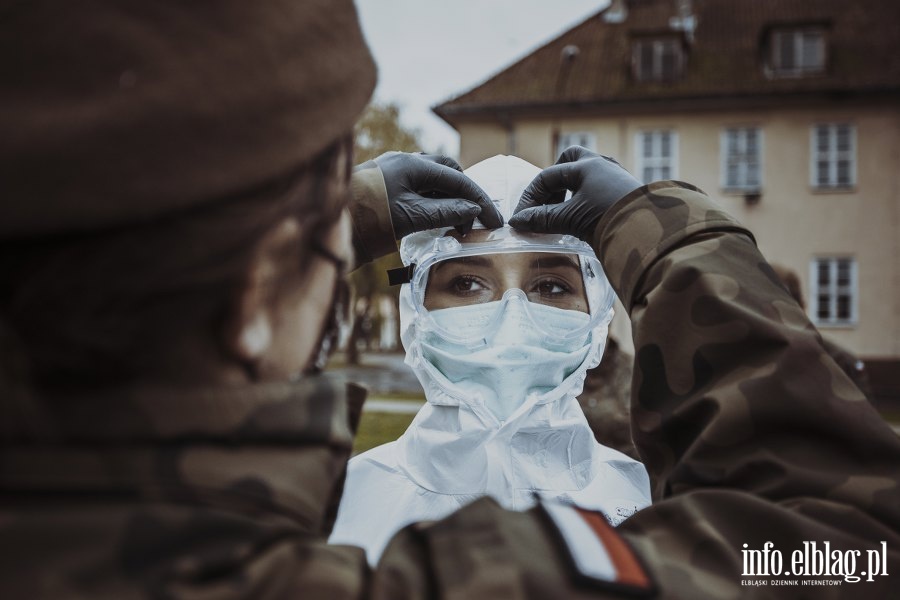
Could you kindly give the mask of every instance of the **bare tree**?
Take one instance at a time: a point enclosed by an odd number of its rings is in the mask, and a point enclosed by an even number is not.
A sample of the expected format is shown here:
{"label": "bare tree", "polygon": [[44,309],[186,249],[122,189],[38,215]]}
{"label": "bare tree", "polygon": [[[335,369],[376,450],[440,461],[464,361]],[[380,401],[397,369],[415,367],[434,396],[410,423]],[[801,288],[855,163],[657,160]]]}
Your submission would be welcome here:
{"label": "bare tree", "polygon": [[[355,126],[355,162],[360,163],[375,158],[385,152],[394,151],[415,152],[421,149],[418,130],[405,127],[400,121],[400,110],[398,105],[393,103],[382,104],[374,102],[368,106]],[[351,275],[357,297],[354,306],[354,322],[347,343],[346,355],[348,364],[359,364],[359,345],[368,334],[364,325],[378,318],[372,311],[377,311],[378,304],[376,301],[379,295],[389,295],[397,302],[399,289],[389,286],[386,274],[387,269],[400,266],[399,253],[394,253],[359,268]],[[396,339],[400,339],[398,330]]]}

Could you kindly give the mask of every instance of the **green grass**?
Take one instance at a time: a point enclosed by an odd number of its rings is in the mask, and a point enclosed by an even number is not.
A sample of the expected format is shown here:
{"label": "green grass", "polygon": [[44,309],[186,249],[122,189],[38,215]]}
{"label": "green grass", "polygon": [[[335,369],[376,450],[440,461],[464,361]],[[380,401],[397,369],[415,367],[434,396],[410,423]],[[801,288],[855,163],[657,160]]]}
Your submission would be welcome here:
{"label": "green grass", "polygon": [[411,414],[382,413],[378,412],[363,412],[358,432],[354,441],[353,454],[355,455],[387,442],[395,440],[405,431],[415,415]]}
{"label": "green grass", "polygon": [[896,408],[891,408],[889,409],[881,409],[880,412],[881,416],[888,422],[894,425],[900,425],[900,409]]}

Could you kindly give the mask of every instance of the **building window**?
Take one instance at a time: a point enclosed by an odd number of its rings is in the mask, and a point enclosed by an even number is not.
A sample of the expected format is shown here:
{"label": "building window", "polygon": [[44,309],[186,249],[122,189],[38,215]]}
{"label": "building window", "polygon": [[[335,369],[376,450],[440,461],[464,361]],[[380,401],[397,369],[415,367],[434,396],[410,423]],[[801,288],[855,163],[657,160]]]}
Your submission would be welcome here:
{"label": "building window", "polygon": [[858,298],[857,281],[857,266],[854,258],[846,257],[819,257],[812,260],[810,273],[811,289],[811,316],[817,325],[851,325],[856,322]]}
{"label": "building window", "polygon": [[596,151],[596,135],[586,132],[574,132],[560,135],[556,150],[556,158],[566,149],[571,146],[575,145],[584,147],[592,151]]}
{"label": "building window", "polygon": [[821,189],[836,188],[848,188],[856,185],[856,137],[855,126],[848,124],[820,124],[813,126],[811,133],[811,171],[810,178],[812,187]]}
{"label": "building window", "polygon": [[772,72],[775,76],[792,77],[819,74],[825,72],[825,38],[824,31],[820,28],[797,28],[793,29],[774,30],[771,34],[769,64]]}
{"label": "building window", "polygon": [[681,75],[684,65],[684,52],[681,39],[674,37],[659,39],[646,39],[638,40],[633,43],[633,69],[636,80],[641,81],[674,81]]}
{"label": "building window", "polygon": [[721,140],[722,174],[722,187],[728,190],[735,190],[751,192],[759,192],[761,184],[762,131],[754,126],[745,128],[727,128],[723,130]]}
{"label": "building window", "polygon": [[671,130],[640,131],[637,136],[636,145],[637,154],[636,158],[637,174],[645,183],[661,180],[673,179],[678,177],[677,168],[677,133]]}

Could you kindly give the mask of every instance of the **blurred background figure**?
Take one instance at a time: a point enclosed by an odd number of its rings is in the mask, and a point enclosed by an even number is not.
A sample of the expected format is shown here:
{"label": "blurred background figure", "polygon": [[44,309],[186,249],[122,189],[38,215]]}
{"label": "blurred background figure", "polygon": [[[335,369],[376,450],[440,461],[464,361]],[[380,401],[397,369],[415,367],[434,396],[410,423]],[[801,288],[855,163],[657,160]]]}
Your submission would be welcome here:
{"label": "blurred background figure", "polygon": [[639,459],[633,440],[630,418],[631,413],[630,408],[634,357],[635,353],[630,320],[621,302],[617,298],[614,308],[615,314],[610,324],[608,340],[600,365],[588,371],[583,392],[577,397],[591,429],[600,443],[615,449],[633,458]]}
{"label": "blurred background figure", "polygon": [[[821,339],[824,349],[853,382],[865,395],[872,402],[873,396],[868,375],[866,371],[864,362],[848,350],[823,335]],[[799,276],[792,270],[779,264],[772,264],[772,268],[784,284],[791,295],[805,311],[806,307]]]}

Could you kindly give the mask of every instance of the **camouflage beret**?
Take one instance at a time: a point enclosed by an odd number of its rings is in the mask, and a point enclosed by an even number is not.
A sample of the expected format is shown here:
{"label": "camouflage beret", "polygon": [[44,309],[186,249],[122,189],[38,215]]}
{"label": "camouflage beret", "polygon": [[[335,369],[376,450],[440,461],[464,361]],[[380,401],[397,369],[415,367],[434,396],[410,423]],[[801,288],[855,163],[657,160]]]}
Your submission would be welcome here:
{"label": "camouflage beret", "polygon": [[227,0],[208,2],[122,0],[0,2],[0,79],[4,91],[0,96],[0,239],[90,230],[138,222],[234,197],[294,171],[348,131],[370,97],[375,81],[375,67],[361,32],[352,0]]}

